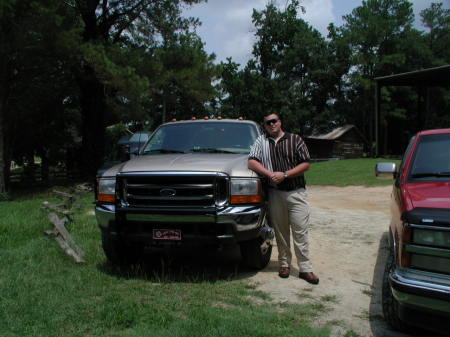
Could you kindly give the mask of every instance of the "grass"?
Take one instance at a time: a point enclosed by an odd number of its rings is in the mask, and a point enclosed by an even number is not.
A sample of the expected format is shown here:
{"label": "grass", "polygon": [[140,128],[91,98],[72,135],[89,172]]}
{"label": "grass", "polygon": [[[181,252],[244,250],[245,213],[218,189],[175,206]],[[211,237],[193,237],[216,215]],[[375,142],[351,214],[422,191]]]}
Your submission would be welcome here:
{"label": "grass", "polygon": [[[44,200],[53,201],[53,195],[44,189],[34,194],[25,191],[15,192],[0,200],[0,264],[2,268],[0,275],[0,337],[106,336],[143,337],[158,336],[185,337],[192,336],[329,336],[329,329],[312,329],[309,323],[326,309],[323,303],[297,305],[272,302],[271,297],[245,282],[250,272],[241,270],[236,264],[219,264],[213,259],[205,263],[204,256],[191,260],[174,261],[157,257],[148,259],[139,265],[121,269],[114,268],[107,263],[100,245],[100,234],[92,210],[93,195],[89,192],[81,197],[82,207],[76,214],[75,223],[67,227],[77,243],[86,253],[86,264],[78,265],[63,252],[54,240],[44,235],[43,230],[53,229],[40,205]],[[375,179],[374,172],[375,159],[357,159],[314,163],[307,175],[308,184],[344,186],[353,185],[375,186],[389,184],[393,182]],[[321,302],[332,302],[336,300],[333,296],[322,297]],[[351,331],[346,336],[358,336]]]}
{"label": "grass", "polygon": [[171,260],[148,259],[140,265],[122,269],[114,268],[107,263],[100,245],[100,235],[93,215],[88,212],[92,210],[92,193],[83,195],[81,199],[83,207],[76,214],[75,223],[67,227],[77,243],[86,253],[86,264],[77,264],[60,249],[55,240],[44,235],[43,231],[52,227],[40,206],[44,200],[52,201],[52,196],[45,191],[32,195],[15,195],[13,201],[0,201],[0,264],[2,268],[0,276],[0,337],[29,336],[37,337],[70,336],[140,336],[181,336],[329,336],[329,330],[311,328],[309,323],[323,308],[312,305],[277,304],[266,294],[260,292],[246,282],[249,272],[226,264],[218,266],[214,261],[203,266],[192,261],[185,261],[181,264]]}
{"label": "grass", "polygon": [[375,165],[379,162],[394,162],[398,165],[400,161],[398,160],[377,158],[377,159],[368,158],[362,159],[351,159],[331,161],[312,163],[310,170],[306,172],[305,177],[306,175],[307,184],[312,185],[320,185],[345,186],[355,185],[370,186],[376,186],[391,185],[393,180],[378,179],[375,175]]}

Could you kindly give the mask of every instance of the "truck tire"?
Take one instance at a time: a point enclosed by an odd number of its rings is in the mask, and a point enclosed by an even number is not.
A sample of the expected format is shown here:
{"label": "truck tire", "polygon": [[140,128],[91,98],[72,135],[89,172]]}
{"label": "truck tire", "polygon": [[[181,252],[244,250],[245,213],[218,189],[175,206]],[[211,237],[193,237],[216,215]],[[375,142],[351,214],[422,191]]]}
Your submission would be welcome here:
{"label": "truck tire", "polygon": [[240,247],[242,259],[245,265],[253,269],[260,270],[266,267],[270,260],[272,249],[272,244],[270,244],[266,247],[264,247],[264,241],[262,238],[258,238],[248,241],[246,241],[240,244]]}
{"label": "truck tire", "polygon": [[128,247],[122,242],[114,238],[106,231],[102,231],[102,247],[107,258],[110,263],[114,265],[122,266],[126,265],[130,265],[137,262],[139,257],[138,250],[134,247]]}
{"label": "truck tire", "polygon": [[399,306],[398,302],[393,295],[392,292],[389,280],[389,275],[395,266],[395,261],[393,251],[389,250],[384,271],[382,285],[382,305],[383,313],[385,320],[394,330],[401,331],[405,331],[407,327],[405,323],[399,319]]}

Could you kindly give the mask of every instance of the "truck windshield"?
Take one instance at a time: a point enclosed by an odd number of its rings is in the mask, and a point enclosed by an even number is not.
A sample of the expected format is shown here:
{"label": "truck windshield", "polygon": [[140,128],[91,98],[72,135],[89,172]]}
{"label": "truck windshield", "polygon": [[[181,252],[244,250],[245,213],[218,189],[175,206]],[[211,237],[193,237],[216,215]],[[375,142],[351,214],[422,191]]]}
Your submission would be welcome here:
{"label": "truck windshield", "polygon": [[157,129],[143,150],[143,154],[174,153],[190,153],[194,152],[215,153],[238,153],[242,154],[249,153],[251,147],[258,135],[257,126],[252,124],[241,122],[210,122],[192,121],[194,122],[166,124]]}
{"label": "truck windshield", "polygon": [[410,178],[414,179],[429,180],[443,179],[448,180],[450,177],[450,134],[436,134],[434,135],[428,135],[422,136],[417,146],[414,156],[410,172]]}

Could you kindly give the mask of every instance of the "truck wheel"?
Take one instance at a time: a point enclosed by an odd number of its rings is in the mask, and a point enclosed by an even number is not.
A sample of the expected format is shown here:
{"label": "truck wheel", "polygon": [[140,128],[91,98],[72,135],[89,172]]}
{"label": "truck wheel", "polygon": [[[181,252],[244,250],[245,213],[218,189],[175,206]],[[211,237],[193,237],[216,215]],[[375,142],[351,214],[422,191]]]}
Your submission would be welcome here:
{"label": "truck wheel", "polygon": [[106,232],[102,230],[102,246],[105,254],[109,262],[114,265],[129,265],[137,262],[139,256],[137,248],[127,246],[122,242],[113,238]]}
{"label": "truck wheel", "polygon": [[389,280],[389,275],[395,266],[395,262],[393,253],[390,249],[389,251],[383,276],[382,289],[382,304],[383,314],[386,322],[395,330],[402,331],[406,331],[406,325],[400,320],[398,310],[399,305],[397,300],[393,296]]}
{"label": "truck wheel", "polygon": [[242,259],[246,266],[251,267],[249,268],[260,270],[266,267],[270,260],[272,249],[272,245],[270,244],[266,245],[264,240],[261,238],[257,238],[257,239],[246,241],[240,244],[240,247]]}

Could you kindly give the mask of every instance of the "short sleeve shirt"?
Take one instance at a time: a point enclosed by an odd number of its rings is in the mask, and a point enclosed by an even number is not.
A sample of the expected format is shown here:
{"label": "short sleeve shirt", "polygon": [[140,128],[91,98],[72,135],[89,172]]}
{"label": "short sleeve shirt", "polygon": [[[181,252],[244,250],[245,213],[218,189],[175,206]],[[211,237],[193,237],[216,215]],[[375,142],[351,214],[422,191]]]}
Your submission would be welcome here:
{"label": "short sleeve shirt", "polygon": [[[253,159],[258,161],[267,169],[274,172],[285,172],[304,162],[310,162],[310,156],[306,145],[303,140],[299,135],[286,132],[277,142],[276,140],[265,133],[257,138],[250,151],[249,155],[249,159]],[[292,190],[298,188],[305,188],[306,184],[304,175],[301,175],[294,178],[285,179],[284,181],[276,186],[279,190]]]}

